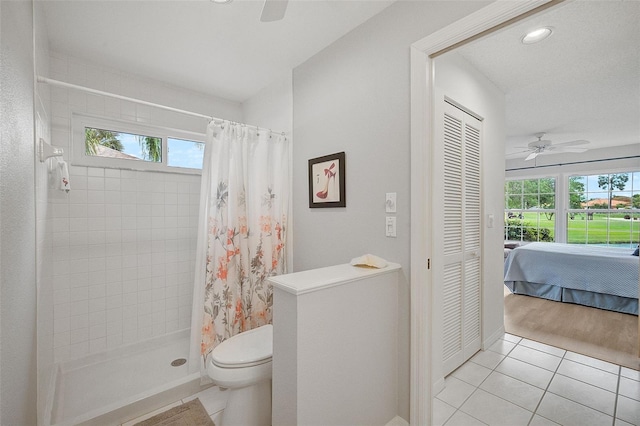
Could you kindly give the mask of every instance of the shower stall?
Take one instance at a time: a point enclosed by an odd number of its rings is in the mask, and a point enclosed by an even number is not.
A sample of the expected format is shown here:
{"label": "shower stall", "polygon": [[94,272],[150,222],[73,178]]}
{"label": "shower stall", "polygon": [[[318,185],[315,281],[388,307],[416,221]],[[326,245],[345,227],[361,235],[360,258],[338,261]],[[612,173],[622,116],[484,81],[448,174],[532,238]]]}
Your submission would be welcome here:
{"label": "shower stall", "polygon": [[[136,416],[202,390],[199,367],[189,362],[190,335],[200,190],[200,174],[77,165],[71,161],[78,117],[100,117],[119,123],[139,123],[203,135],[207,123],[205,119],[136,103],[40,82],[36,86],[36,138],[64,151],[62,158],[69,163],[70,192],[53,189],[51,185],[50,159],[36,162],[38,326],[38,420],[42,425],[105,424]],[[58,80],[196,111],[215,111],[218,115],[241,121],[241,105],[146,79],[114,69],[105,69],[62,53],[48,51],[45,41],[36,33],[37,74]]]}

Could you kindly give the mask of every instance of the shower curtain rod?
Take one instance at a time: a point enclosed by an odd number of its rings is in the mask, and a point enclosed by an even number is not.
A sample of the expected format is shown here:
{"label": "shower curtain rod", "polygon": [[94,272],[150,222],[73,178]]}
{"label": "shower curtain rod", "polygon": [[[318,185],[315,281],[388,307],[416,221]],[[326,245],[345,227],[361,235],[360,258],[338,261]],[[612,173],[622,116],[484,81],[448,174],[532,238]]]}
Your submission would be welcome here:
{"label": "shower curtain rod", "polygon": [[37,82],[44,83],[49,85],[72,89],[82,91],[89,93],[127,101],[158,108],[183,114],[206,119],[213,121],[218,121],[224,123],[234,123],[259,130],[264,130],[278,134],[286,135],[286,132],[277,132],[269,129],[243,123],[238,123],[231,120],[223,119],[194,112],[180,109],[164,105],[112,93],[65,82],[37,75]]}

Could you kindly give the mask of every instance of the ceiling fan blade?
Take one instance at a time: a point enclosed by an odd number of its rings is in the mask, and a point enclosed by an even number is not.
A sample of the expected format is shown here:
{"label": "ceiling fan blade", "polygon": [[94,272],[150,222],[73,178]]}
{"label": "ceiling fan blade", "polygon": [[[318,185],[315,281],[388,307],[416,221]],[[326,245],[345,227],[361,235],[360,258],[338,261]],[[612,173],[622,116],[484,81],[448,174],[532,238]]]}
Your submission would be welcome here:
{"label": "ceiling fan blade", "polygon": [[561,143],[553,144],[553,146],[572,146],[589,144],[590,142],[591,141],[583,140],[576,140],[572,141],[564,142]]}
{"label": "ceiling fan blade", "polygon": [[533,152],[527,156],[524,161],[528,161],[533,159],[537,157],[540,153],[541,152]]}
{"label": "ceiling fan blade", "polygon": [[271,22],[280,20],[284,17],[288,2],[288,0],[265,0],[260,18],[261,22]]}
{"label": "ceiling fan blade", "polygon": [[556,152],[563,152],[580,153],[584,152],[588,150],[588,148],[568,147],[553,147],[552,149]]}
{"label": "ceiling fan blade", "polygon": [[506,155],[507,158],[512,158],[522,156],[520,155],[526,152],[530,152],[530,150],[529,149],[525,149],[523,150],[522,150],[514,152],[507,154]]}

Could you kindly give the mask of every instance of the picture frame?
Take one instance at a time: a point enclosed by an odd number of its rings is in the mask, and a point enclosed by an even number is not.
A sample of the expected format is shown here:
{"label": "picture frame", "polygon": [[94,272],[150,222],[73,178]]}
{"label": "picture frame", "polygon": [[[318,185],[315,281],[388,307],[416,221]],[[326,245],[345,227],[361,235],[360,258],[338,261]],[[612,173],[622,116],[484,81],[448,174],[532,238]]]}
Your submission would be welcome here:
{"label": "picture frame", "polygon": [[337,153],[315,158],[308,160],[309,196],[309,208],[316,208],[346,207],[346,157],[345,152]]}

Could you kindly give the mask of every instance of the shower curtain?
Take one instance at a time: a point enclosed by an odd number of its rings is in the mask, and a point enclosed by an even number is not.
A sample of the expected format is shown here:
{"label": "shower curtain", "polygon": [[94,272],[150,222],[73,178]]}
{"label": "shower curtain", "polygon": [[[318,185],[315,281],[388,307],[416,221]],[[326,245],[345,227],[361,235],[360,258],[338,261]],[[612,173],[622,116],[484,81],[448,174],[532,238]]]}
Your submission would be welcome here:
{"label": "shower curtain", "polygon": [[289,143],[285,136],[235,123],[216,124],[212,121],[208,126],[202,174],[198,241],[191,332],[191,372],[199,364],[202,377],[206,380],[206,360],[213,348],[226,339],[241,332],[270,323],[272,316],[273,290],[265,278],[286,272],[285,257],[287,218],[289,203]]}

